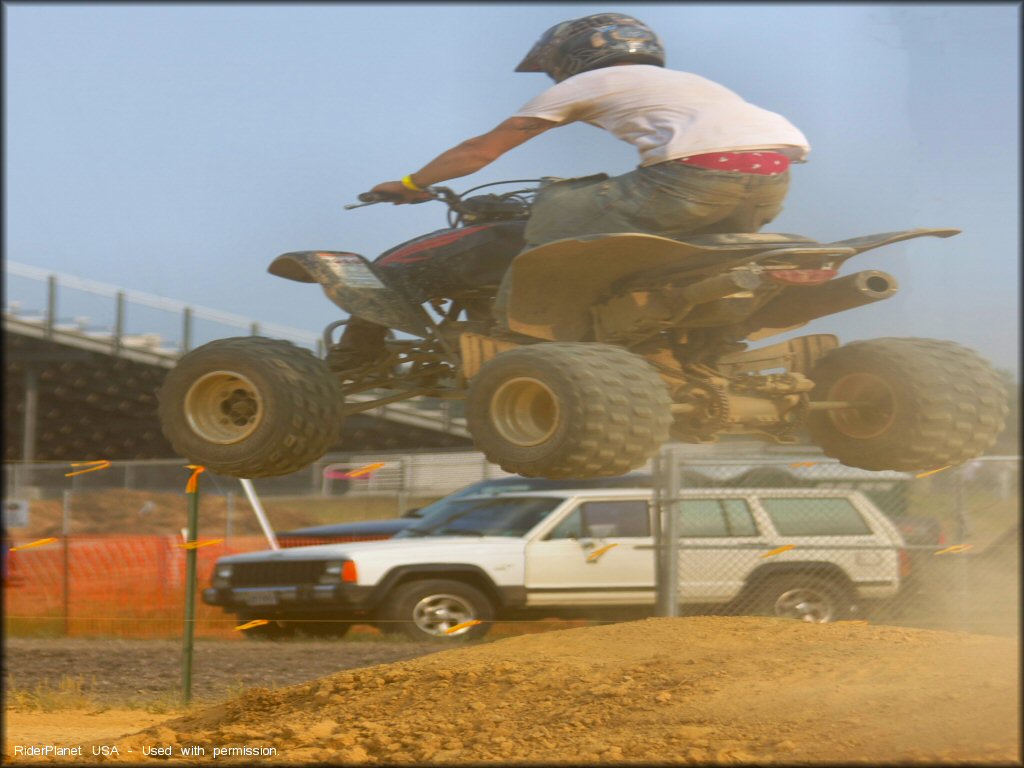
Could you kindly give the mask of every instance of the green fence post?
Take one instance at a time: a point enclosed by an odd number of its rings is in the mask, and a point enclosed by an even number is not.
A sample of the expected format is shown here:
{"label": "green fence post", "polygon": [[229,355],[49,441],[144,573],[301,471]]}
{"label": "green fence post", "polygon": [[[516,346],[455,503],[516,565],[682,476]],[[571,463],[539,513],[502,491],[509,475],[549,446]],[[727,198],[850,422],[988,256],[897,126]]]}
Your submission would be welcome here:
{"label": "green fence post", "polygon": [[196,465],[187,465],[193,472],[186,487],[189,504],[189,516],[186,546],[186,584],[183,671],[183,700],[186,705],[190,703],[191,693],[195,621],[195,600],[197,573],[197,551],[195,544],[197,539],[199,499],[198,476],[205,469]]}

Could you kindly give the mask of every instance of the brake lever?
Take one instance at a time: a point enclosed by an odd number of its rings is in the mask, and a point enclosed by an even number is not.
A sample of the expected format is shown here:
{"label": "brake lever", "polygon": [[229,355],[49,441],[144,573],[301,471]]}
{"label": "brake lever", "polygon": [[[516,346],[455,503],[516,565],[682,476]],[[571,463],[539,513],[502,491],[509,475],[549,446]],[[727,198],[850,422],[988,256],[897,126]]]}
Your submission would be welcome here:
{"label": "brake lever", "polygon": [[[357,198],[361,202],[356,204],[348,204],[344,206],[344,210],[350,210],[380,203],[387,202],[393,202],[399,198],[388,195],[381,195],[378,193],[366,192],[358,195]],[[436,188],[428,187],[423,190],[433,193],[433,197],[412,201],[407,204],[418,204],[434,200],[440,200],[444,198],[437,190],[451,191],[444,188]]]}

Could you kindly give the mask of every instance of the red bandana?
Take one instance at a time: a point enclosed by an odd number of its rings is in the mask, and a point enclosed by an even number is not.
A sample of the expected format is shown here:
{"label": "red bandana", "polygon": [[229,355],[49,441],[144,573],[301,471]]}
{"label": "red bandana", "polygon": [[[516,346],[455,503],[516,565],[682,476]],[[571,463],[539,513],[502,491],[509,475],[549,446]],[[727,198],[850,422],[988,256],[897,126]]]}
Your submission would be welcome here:
{"label": "red bandana", "polygon": [[680,158],[676,162],[712,170],[753,174],[770,175],[783,173],[788,169],[790,162],[787,156],[780,153],[768,151],[756,151],[754,152],[717,152]]}

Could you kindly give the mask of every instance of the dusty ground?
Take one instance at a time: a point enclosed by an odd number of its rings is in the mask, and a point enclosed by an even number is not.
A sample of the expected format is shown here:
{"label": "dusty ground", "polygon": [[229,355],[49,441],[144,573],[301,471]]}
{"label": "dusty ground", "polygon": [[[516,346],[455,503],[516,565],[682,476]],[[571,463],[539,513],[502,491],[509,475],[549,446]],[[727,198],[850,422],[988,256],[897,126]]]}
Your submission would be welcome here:
{"label": "dusty ground", "polygon": [[[62,679],[73,681],[76,694],[100,706],[169,704],[181,696],[183,643],[179,640],[7,638],[4,644],[4,679],[10,707],[12,691],[31,694],[40,685],[55,690]],[[197,700],[219,700],[253,686],[274,688],[314,680],[347,669],[390,663],[438,651],[436,644],[387,640],[270,642],[260,640],[239,642],[196,639],[193,660],[193,698]]]}
{"label": "dusty ground", "polygon": [[[208,763],[217,747],[274,748],[276,757],[217,757],[226,762],[463,763],[525,763],[666,762],[681,763],[958,762],[1019,763],[1018,659],[1016,639],[858,624],[811,625],[780,619],[696,617],[656,619],[522,636],[344,672],[274,691],[256,688],[228,700],[155,725],[138,722],[143,732],[117,738],[126,729],[113,727],[97,744],[119,745],[118,760],[135,762],[144,749],[171,744],[177,759],[181,746],[203,745],[207,754],[191,762]],[[6,760],[20,738],[18,721],[8,721]],[[83,743],[85,762],[92,761],[89,743]],[[49,739],[57,744],[60,732],[56,727]]]}

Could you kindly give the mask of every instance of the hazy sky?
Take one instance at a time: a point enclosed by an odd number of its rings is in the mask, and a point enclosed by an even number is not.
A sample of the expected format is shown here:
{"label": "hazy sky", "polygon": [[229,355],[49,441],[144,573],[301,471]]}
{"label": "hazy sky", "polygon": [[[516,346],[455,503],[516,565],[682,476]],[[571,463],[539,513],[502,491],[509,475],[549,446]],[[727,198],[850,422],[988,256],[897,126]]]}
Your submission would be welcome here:
{"label": "hazy sky", "polygon": [[[767,229],[829,240],[917,227],[959,227],[964,233],[948,240],[926,238],[872,252],[847,262],[842,273],[880,268],[896,276],[902,290],[889,301],[814,322],[799,332],[836,332],[843,341],[881,336],[946,338],[974,347],[1002,368],[1018,369],[1019,239],[1019,4],[507,4],[124,5],[4,3],[5,181],[5,259],[317,332],[340,315],[317,288],[271,277],[265,267],[280,252],[303,249],[350,250],[372,258],[398,242],[445,226],[443,205],[379,206],[346,212],[341,207],[377,182],[399,178],[459,141],[490,129],[551,83],[544,75],[512,73],[514,67],[546,27],[565,19],[608,10],[628,11],[659,31],[668,52],[668,66],[716,79],[755,104],[782,113],[803,130],[813,147],[808,164],[796,166],[786,209]],[[449,183],[457,189],[505,178],[620,173],[635,167],[634,149],[593,127],[574,125],[548,132],[471,177]]]}

